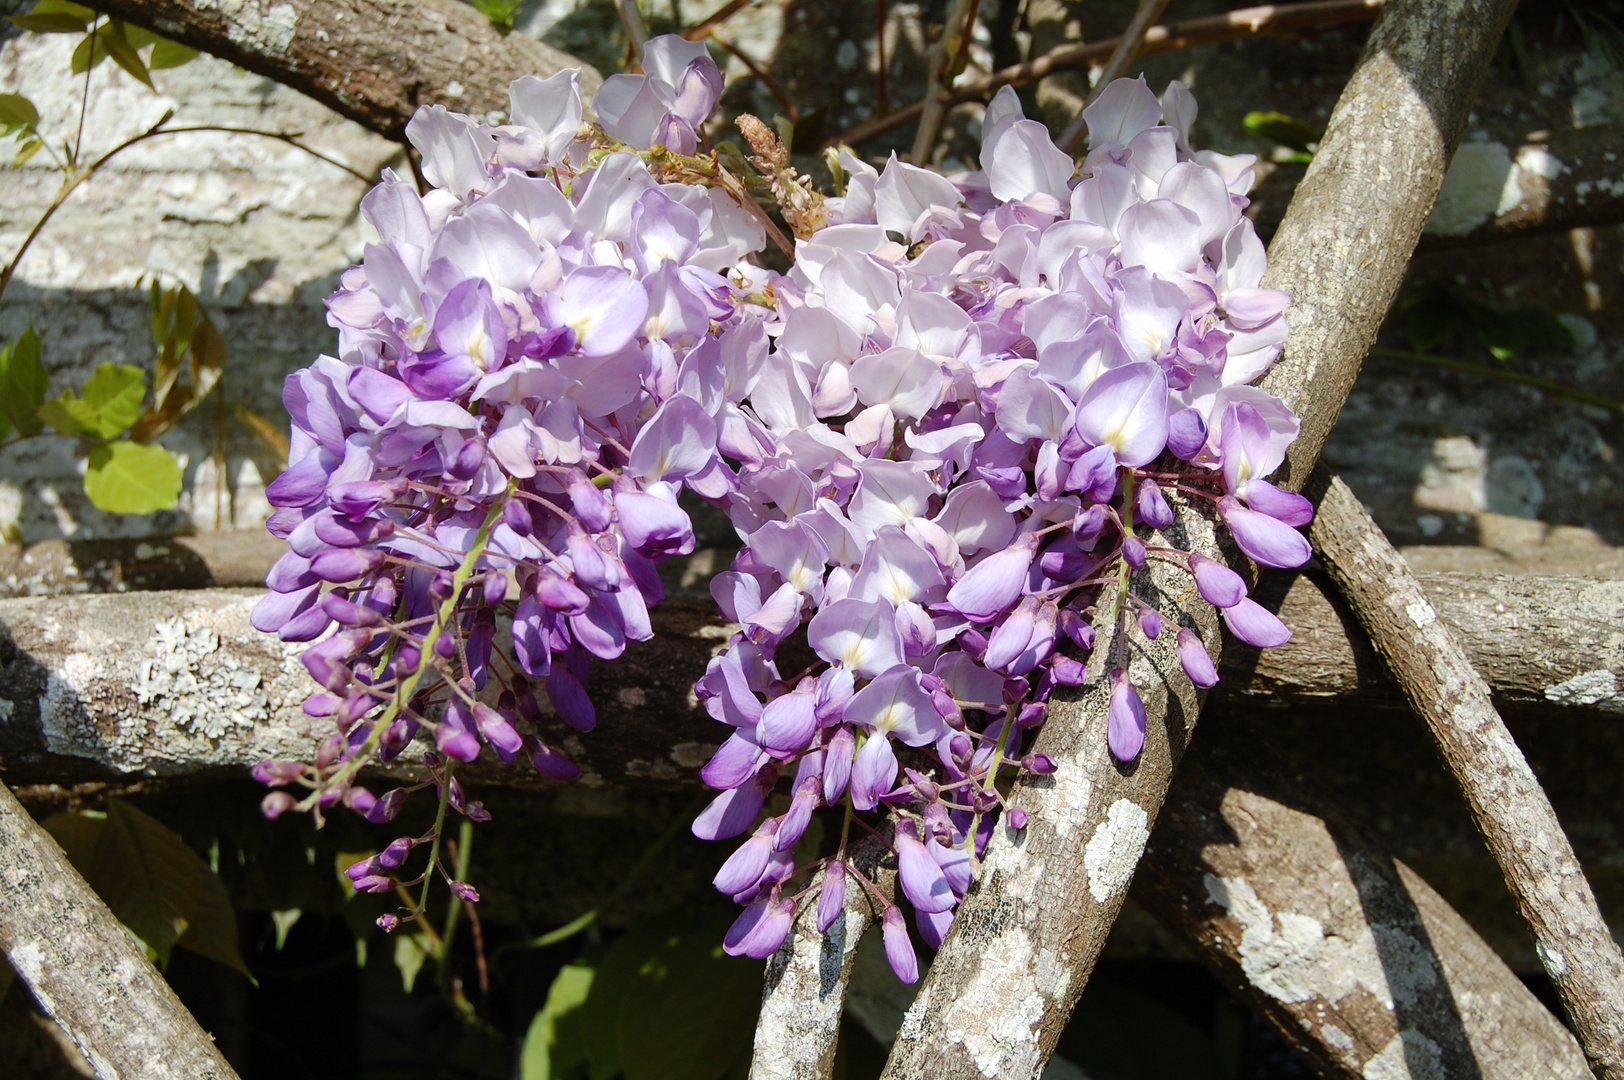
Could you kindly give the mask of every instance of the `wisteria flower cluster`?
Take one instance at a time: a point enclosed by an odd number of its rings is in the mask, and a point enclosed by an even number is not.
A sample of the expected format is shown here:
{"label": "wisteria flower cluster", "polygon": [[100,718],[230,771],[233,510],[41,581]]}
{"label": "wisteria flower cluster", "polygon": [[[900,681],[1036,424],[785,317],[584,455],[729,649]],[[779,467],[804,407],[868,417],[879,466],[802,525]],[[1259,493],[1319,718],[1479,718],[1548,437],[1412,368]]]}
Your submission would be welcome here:
{"label": "wisteria flower cluster", "polygon": [[[310,645],[304,662],[321,687],[304,708],[338,725],[312,764],[265,762],[260,778],[311,790],[267,796],[267,813],[349,804],[375,822],[391,819],[412,787],[375,797],[353,783],[360,768],[432,736],[427,779],[447,809],[481,818],[450,772],[484,750],[566,781],[578,770],[535,726],[546,708],[580,731],[593,726],[586,668],[651,633],[646,609],[662,595],[655,563],[696,543],[676,495],[685,489],[725,510],[744,546],[711,591],[737,630],[695,688],[728,735],[700,775],[718,794],[692,826],[703,839],[745,838],[714,879],[744,910],[723,943],[728,952],[764,958],[782,946],[800,903],[815,892],[820,930],[841,915],[848,889],[878,890],[847,858],[853,823],[888,837],[920,938],[940,945],[998,821],[1021,830],[1028,816],[1004,794],[1015,771],[1052,772],[1056,763],[1027,747],[1057,689],[1082,685],[1097,633],[1108,648],[1109,752],[1126,763],[1142,752],[1147,714],[1127,670],[1132,651],[1170,631],[1187,677],[1204,689],[1218,678],[1205,643],[1134,594],[1133,573],[1155,558],[1186,569],[1238,639],[1269,647],[1290,637],[1229,566],[1172,545],[1175,506],[1209,505],[1242,552],[1264,566],[1301,566],[1311,505],[1267,482],[1299,429],[1287,406],[1251,384],[1275,361],[1285,337],[1285,294],[1260,287],[1265,253],[1244,210],[1253,161],[1189,148],[1195,101],[1178,82],[1159,101],[1141,81],[1117,81],[1087,111],[1091,148],[1080,170],[1003,89],[983,119],[983,170],[947,177],[892,159],[881,171],[842,151],[840,196],[819,197],[761,122],[741,121],[767,190],[801,237],[788,275],[749,262],[764,240],[759,213],[711,155],[694,156],[722,80],[701,46],[665,37],[647,44],[642,74],[611,76],[595,101],[599,124],[585,124],[574,73],[514,83],[509,124],[495,128],[431,107],[408,127],[431,192],[389,175],[362,205],[378,237],[328,303],[340,350],[289,378],[285,398],[294,421],[293,466],[271,486],[272,530],[289,541],[254,624]],[[438,825],[350,868],[356,887],[384,892],[441,875]],[[917,961],[901,909],[887,901],[881,926],[898,977],[917,979]],[[845,820],[833,855],[796,856],[819,808],[841,807]],[[406,858],[427,842],[428,868],[408,880]],[[787,809],[765,811],[786,776]]]}
{"label": "wisteria flower cluster", "polygon": [[[667,37],[651,43],[632,109],[585,128],[576,70],[513,83],[509,124],[494,128],[436,106],[421,110],[406,129],[432,191],[389,173],[361,204],[376,238],[327,303],[339,350],[287,378],[283,398],[293,422],[289,467],[268,487],[271,532],[289,541],[251,618],[256,628],[311,645],[301,658],[318,685],[303,710],[337,725],[311,764],[265,761],[255,771],[262,781],[311,789],[302,801],[283,789],[264,799],[267,814],[346,803],[376,823],[394,818],[411,787],[378,797],[353,782],[362,766],[391,760],[421,734],[435,745],[424,757],[444,807],[477,819],[488,816],[450,773],[488,748],[504,762],[523,756],[546,778],[571,781],[580,769],[536,732],[543,702],[572,729],[591,730],[596,714],[585,689],[590,658],[612,659],[651,633],[647,608],[663,597],[656,562],[694,548],[693,528],[676,501],[678,483],[719,498],[730,485],[717,463],[693,462],[665,438],[672,424],[698,417],[695,399],[675,392],[688,370],[725,351],[719,335],[738,321],[742,292],[725,275],[763,243],[762,226],[734,200],[707,185],[672,181],[668,158],[642,153],[655,137],[692,148],[692,131],[714,108],[721,76],[701,45]],[[438,826],[349,868],[356,888],[385,893],[441,874]],[[401,868],[417,845],[432,849],[424,873],[408,879]]]}
{"label": "wisteria flower cluster", "polygon": [[[1137,758],[1145,741],[1146,711],[1126,671],[1131,650],[1165,632],[1160,612],[1133,594],[1130,575],[1154,557],[1185,566],[1236,637],[1260,647],[1282,644],[1290,634],[1227,565],[1173,547],[1160,532],[1176,520],[1166,492],[1209,501],[1241,550],[1265,566],[1296,567],[1308,559],[1309,502],[1264,480],[1281,462],[1299,422],[1280,401],[1249,385],[1274,362],[1285,336],[1285,294],[1260,287],[1264,250],[1243,210],[1253,160],[1189,150],[1194,99],[1176,82],[1160,102],[1140,80],[1112,84],[1086,113],[1092,145],[1080,173],[1005,88],[986,111],[981,171],[948,178],[892,159],[881,172],[846,154],[847,190],[824,205],[829,224],[799,245],[792,274],[777,285],[772,347],[755,366],[713,377],[698,399],[724,436],[720,448],[738,484],[724,502],[746,546],[712,589],[724,613],[742,628],[698,685],[711,715],[733,730],[701,775],[722,792],[694,823],[695,834],[714,839],[750,833],[714,879],[716,887],[747,906],[727,938],[728,951],[763,957],[781,947],[803,895],[783,895],[798,868],[794,852],[817,806],[845,804],[847,826],[822,878],[816,922],[824,930],[841,914],[846,890],[873,886],[844,859],[853,812],[879,811],[889,820],[901,885],[925,943],[940,945],[1001,812],[1019,830],[1027,818],[996,786],[1009,770],[1053,771],[1053,761],[1023,749],[1057,688],[1082,684],[1097,626],[1111,630],[1109,751],[1122,762]],[[909,982],[918,965],[900,910],[888,904],[881,928],[893,970]],[[1213,660],[1193,629],[1173,627],[1184,672],[1200,688],[1217,681]],[[775,651],[800,629],[817,662],[794,673],[780,670]],[[792,775],[788,810],[762,819],[763,802],[785,772]],[[745,322],[727,336],[761,334]]]}

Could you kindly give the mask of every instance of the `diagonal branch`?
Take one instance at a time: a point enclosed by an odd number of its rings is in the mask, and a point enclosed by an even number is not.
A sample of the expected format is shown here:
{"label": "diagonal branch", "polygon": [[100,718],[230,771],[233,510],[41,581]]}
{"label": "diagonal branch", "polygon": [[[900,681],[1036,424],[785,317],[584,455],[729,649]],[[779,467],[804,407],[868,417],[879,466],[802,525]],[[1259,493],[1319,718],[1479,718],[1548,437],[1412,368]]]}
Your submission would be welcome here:
{"label": "diagonal branch", "polygon": [[[1153,654],[1135,680],[1154,681],[1146,701],[1150,737],[1136,769],[1116,768],[1105,750],[1107,689],[1095,680],[1077,701],[1054,707],[1036,747],[1061,765],[1056,774],[1017,784],[1011,802],[1030,811],[1035,822],[1019,837],[1001,829],[892,1051],[885,1076],[973,1080],[978,1076],[1036,1076],[1047,1060],[1097,960],[1201,706],[1189,682]],[[1395,293],[1515,0],[1468,0],[1445,9],[1421,0],[1394,0],[1386,6],[1330,121],[1327,137],[1303,185],[1280,234],[1335,238],[1330,252],[1304,241],[1275,253],[1270,269],[1276,283],[1297,283],[1313,279],[1312,297],[1324,320],[1368,318],[1371,336]],[[1353,380],[1307,379],[1291,399],[1306,416],[1296,460],[1312,464]],[[1208,641],[1216,619],[1183,573],[1168,570],[1159,585],[1174,625],[1194,625]],[[1316,352],[1321,345],[1289,317],[1294,355]],[[1213,555],[1210,529],[1204,543],[1180,545]],[[1186,511],[1178,525],[1195,531],[1202,524]],[[1371,341],[1357,341],[1357,358]]]}
{"label": "diagonal branch", "polygon": [[1624,962],[1566,835],[1546,795],[1492,703],[1489,688],[1425,598],[1413,574],[1341,480],[1316,474],[1310,486],[1325,488],[1310,534],[1330,572],[1401,684],[1415,711],[1426,721],[1447,764],[1466,797],[1476,823],[1534,937],[1536,953],[1552,981],[1596,1075],[1611,1080],[1624,1080]]}
{"label": "diagonal branch", "polygon": [[103,1080],[137,1076],[154,1080],[235,1080],[237,1076],[123,926],[68,861],[58,844],[31,818],[4,784],[0,788],[0,949],[48,1014],[63,1028]]}
{"label": "diagonal branch", "polygon": [[503,30],[461,0],[238,0],[232,3],[207,3],[190,0],[91,0],[90,7],[216,56],[296,89],[360,124],[397,141],[404,141],[404,128],[419,105],[437,104],[476,115],[507,112],[507,84],[523,75],[548,76],[568,66],[582,68],[582,95],[589,98],[602,79],[588,64],[521,33]]}
{"label": "diagonal branch", "polygon": [[[1112,81],[1122,76],[1133,59],[1142,51],[1146,32],[1167,6],[1168,0],[1141,0],[1134,15],[1106,62],[1088,98],[1091,104]],[[1075,157],[1087,128],[1083,117],[1080,112],[1056,142],[1060,148]]]}
{"label": "diagonal branch", "polygon": [[1215,724],[1182,767],[1131,895],[1185,942],[1234,994],[1271,1022],[1284,1040],[1304,1054],[1326,1080],[1356,1080],[1379,1075],[1471,1076],[1486,1080],[1581,1080],[1590,1074],[1573,1035],[1547,1010],[1485,941],[1415,873],[1361,836],[1338,808],[1313,795],[1298,778],[1301,764],[1278,759],[1243,735]]}

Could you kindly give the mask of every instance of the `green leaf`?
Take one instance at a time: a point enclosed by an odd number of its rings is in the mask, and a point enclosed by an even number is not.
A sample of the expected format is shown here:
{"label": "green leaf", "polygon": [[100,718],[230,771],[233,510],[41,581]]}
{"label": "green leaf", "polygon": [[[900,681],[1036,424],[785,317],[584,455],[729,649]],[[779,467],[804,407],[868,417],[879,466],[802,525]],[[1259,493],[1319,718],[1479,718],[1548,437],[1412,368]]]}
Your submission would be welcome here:
{"label": "green leaf", "polygon": [[200,55],[199,50],[167,39],[158,38],[148,59],[148,69],[155,70],[177,68],[190,62]]}
{"label": "green leaf", "polygon": [[432,952],[432,946],[426,935],[401,933],[396,936],[394,961],[401,975],[404,989],[409,995],[412,991],[417,977],[423,966],[425,961]]}
{"label": "green leaf", "polygon": [[1323,130],[1285,114],[1272,111],[1254,111],[1247,114],[1243,120],[1244,126],[1254,134],[1303,153],[1311,154],[1323,137]]}
{"label": "green leaf", "polygon": [[593,967],[573,964],[564,966],[554,980],[543,1008],[537,1013],[528,1030],[521,1054],[521,1080],[575,1080],[586,1075],[588,1064],[582,1020],[581,1006],[585,1003],[596,973]]}
{"label": "green leaf", "polygon": [[131,426],[139,415],[141,402],[145,394],[145,375],[139,368],[103,363],[85,384],[82,397],[69,390],[56,399],[44,403],[39,410],[40,418],[63,434],[101,440],[108,439]]}
{"label": "green leaf", "polygon": [[13,167],[18,168],[34,156],[44,145],[43,140],[35,137],[23,140],[20,144],[13,160]]}
{"label": "green leaf", "polygon": [[60,0],[41,0],[29,13],[6,16],[17,28],[36,33],[69,33],[83,31],[95,16],[94,12],[87,8]]}
{"label": "green leaf", "polygon": [[104,26],[94,26],[79,43],[73,52],[70,66],[73,74],[82,74],[98,66],[108,56],[107,43],[110,34]]}
{"label": "green leaf", "polygon": [[272,910],[271,915],[275,931],[275,947],[278,952],[283,950],[288,935],[301,919],[304,912],[299,908]]}
{"label": "green leaf", "polygon": [[1473,305],[1470,314],[1478,339],[1497,359],[1506,360],[1529,348],[1546,347],[1570,348],[1575,343],[1571,331],[1551,313],[1532,309],[1521,309],[1503,312]]}
{"label": "green leaf", "polygon": [[19,434],[26,436],[38,434],[44,426],[38,415],[39,408],[45,399],[48,377],[41,362],[42,342],[31,326],[0,351],[0,409]]}
{"label": "green leaf", "polygon": [[91,449],[85,481],[85,490],[93,505],[107,512],[135,514],[171,508],[176,504],[182,483],[182,471],[176,459],[161,446],[144,446],[128,440],[94,445]]}
{"label": "green leaf", "polygon": [[62,848],[69,861],[88,882],[94,863],[94,857],[99,838],[106,821],[106,813],[78,813],[60,812],[43,821],[42,826]]}
{"label": "green leaf", "polygon": [[90,883],[118,918],[159,955],[160,963],[165,965],[171,950],[196,915],[201,889],[198,857],[169,828],[119,798],[108,801],[108,816],[97,840]]}
{"label": "green leaf", "polygon": [[124,70],[150,89],[155,89],[145,64],[134,47],[125,39],[124,24],[118,20],[112,20],[106,38],[105,46],[110,57]]}
{"label": "green leaf", "polygon": [[131,47],[138,50],[154,44],[161,39],[154,33],[146,28],[115,20],[117,26],[123,38]]}
{"label": "green leaf", "polygon": [[8,93],[0,93],[0,124],[19,124],[29,128],[38,123],[39,116],[38,111],[30,99],[20,94]]}
{"label": "green leaf", "polygon": [[191,921],[175,944],[237,970],[251,981],[255,982],[240,953],[237,918],[224,882],[193,851],[198,877],[197,901]]}
{"label": "green leaf", "polygon": [[720,944],[733,915],[729,911],[696,916],[667,916],[636,925],[606,952],[580,1012],[592,1080],[603,1080],[621,1071],[627,1080],[718,1080],[749,1052],[760,995],[761,963],[727,956]]}

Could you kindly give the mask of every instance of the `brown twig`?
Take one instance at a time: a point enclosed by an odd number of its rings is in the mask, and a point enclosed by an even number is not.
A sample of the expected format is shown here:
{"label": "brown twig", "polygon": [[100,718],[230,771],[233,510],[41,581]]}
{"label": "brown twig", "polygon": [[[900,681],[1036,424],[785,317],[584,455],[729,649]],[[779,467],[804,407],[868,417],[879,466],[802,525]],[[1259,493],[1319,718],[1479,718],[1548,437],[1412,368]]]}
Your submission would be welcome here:
{"label": "brown twig", "polygon": [[691,41],[700,41],[711,35],[718,26],[749,5],[754,0],[730,0],[696,25],[681,32],[681,37]]}
{"label": "brown twig", "polygon": [[614,0],[614,5],[628,39],[628,52],[634,65],[640,60],[644,46],[649,38],[649,33],[638,4],[638,0]]}
{"label": "brown twig", "polygon": [[[1376,18],[1384,0],[1311,0],[1301,3],[1252,7],[1169,25],[1154,26],[1145,32],[1140,55],[1148,55],[1201,45],[1255,37],[1324,32]],[[1060,70],[1082,67],[1110,54],[1120,44],[1121,38],[1108,38],[1095,42],[1065,47],[1031,61],[1007,67],[954,89],[948,96],[949,105],[986,98],[1005,85],[1021,86]],[[919,119],[925,103],[919,102],[858,125],[830,139],[826,145],[848,144],[855,146]]]}
{"label": "brown twig", "polygon": [[939,39],[930,48],[927,59],[927,81],[920,119],[911,153],[913,164],[927,167],[949,102],[952,64],[959,51],[959,43],[970,35],[972,27],[969,21],[973,16],[973,0],[952,0]]}
{"label": "brown twig", "polygon": [[[1141,50],[1145,34],[1167,5],[1168,0],[1141,0],[1131,20],[1103,68],[1087,100],[1090,105],[1110,83],[1124,74],[1128,66]],[[1068,126],[1057,142],[1058,147],[1074,156],[1086,130],[1086,123],[1080,113]]]}
{"label": "brown twig", "polygon": [[720,33],[716,28],[712,28],[709,36],[730,53],[741,61],[755,78],[762,82],[793,124],[799,124],[801,114],[797,105],[784,88],[764,69],[755,61]]}

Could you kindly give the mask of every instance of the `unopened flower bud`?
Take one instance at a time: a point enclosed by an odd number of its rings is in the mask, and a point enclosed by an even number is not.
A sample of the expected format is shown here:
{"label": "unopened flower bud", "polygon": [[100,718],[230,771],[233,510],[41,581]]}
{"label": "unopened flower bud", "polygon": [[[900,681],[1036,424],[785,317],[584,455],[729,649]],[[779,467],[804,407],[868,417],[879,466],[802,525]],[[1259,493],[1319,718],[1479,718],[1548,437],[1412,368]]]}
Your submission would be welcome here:
{"label": "unopened flower bud", "polygon": [[390,843],[377,857],[377,862],[384,868],[394,869],[402,864],[408,856],[415,845],[415,840],[407,837],[400,837]]}
{"label": "unopened flower bud", "polygon": [[397,915],[391,914],[385,914],[378,917],[375,923],[379,929],[386,933],[390,933],[397,929],[400,924],[400,919]]}
{"label": "unopened flower bud", "polygon": [[522,500],[515,498],[510,498],[503,506],[503,521],[515,532],[522,536],[530,536],[534,529],[534,521],[530,510],[524,505]]}
{"label": "unopened flower bud", "polygon": [[1147,639],[1154,640],[1159,637],[1162,627],[1162,617],[1156,610],[1149,608],[1140,609],[1138,621],[1141,630]]}
{"label": "unopened flower bud", "polygon": [[470,884],[460,881],[453,881],[449,883],[449,891],[460,900],[471,903],[477,903],[480,899],[479,894]]}
{"label": "unopened flower bud", "polygon": [[399,811],[405,800],[405,789],[397,788],[386,793],[381,797],[376,799],[372,806],[363,813],[366,820],[375,824],[380,824],[392,820]]}
{"label": "unopened flower bud", "polygon": [[887,961],[900,981],[910,985],[917,981],[919,976],[917,958],[907,932],[901,911],[896,906],[888,906],[882,915],[882,935]]}
{"label": "unopened flower bud", "polygon": [[826,865],[815,919],[820,933],[826,933],[843,912],[847,885],[846,869],[842,861],[836,860]]}
{"label": "unopened flower bud", "polygon": [[1028,825],[1028,814],[1026,810],[1017,807],[1009,810],[1008,817],[1008,822],[1011,828],[1017,831],[1022,831]]}
{"label": "unopened flower bud", "polygon": [[1037,775],[1048,775],[1054,773],[1057,769],[1057,765],[1049,755],[1040,753],[1032,753],[1022,758],[1020,767]]}
{"label": "unopened flower bud", "polygon": [[356,891],[377,894],[386,893],[393,890],[396,883],[393,877],[386,875],[375,875],[362,878],[353,882]]}
{"label": "unopened flower bud", "polygon": [[1047,705],[1044,701],[1024,703],[1017,715],[1017,725],[1023,728],[1032,728],[1043,723],[1047,715]]}
{"label": "unopened flower bud", "polygon": [[1146,550],[1144,544],[1137,537],[1129,536],[1124,538],[1123,545],[1123,558],[1129,567],[1135,570],[1143,568],[1146,558]]}
{"label": "unopened flower bud", "polygon": [[294,808],[297,804],[297,800],[290,794],[286,792],[277,791],[267,794],[260,803],[262,815],[269,819],[277,818],[283,813]]}
{"label": "unopened flower bud", "polygon": [[304,776],[305,767],[299,762],[269,759],[252,766],[251,777],[258,782],[273,785],[287,784]]}

